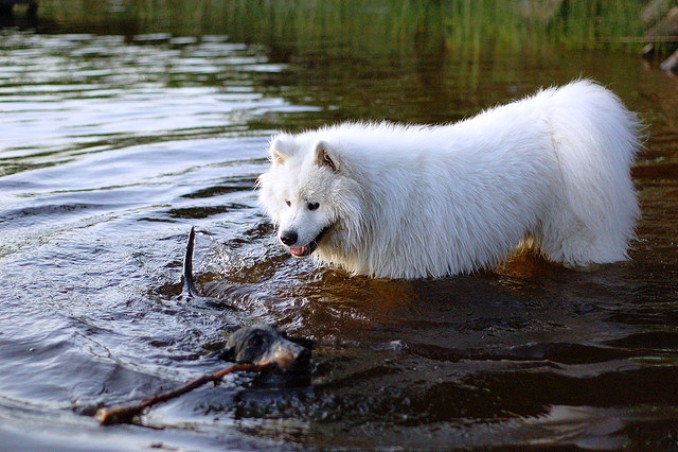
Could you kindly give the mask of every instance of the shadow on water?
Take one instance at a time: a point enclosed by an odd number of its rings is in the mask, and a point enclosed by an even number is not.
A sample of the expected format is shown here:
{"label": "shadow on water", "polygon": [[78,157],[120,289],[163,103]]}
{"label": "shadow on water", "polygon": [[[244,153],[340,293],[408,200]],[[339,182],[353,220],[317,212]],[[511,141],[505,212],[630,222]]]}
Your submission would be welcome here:
{"label": "shadow on water", "polygon": [[[3,283],[0,287],[0,435],[6,448],[132,449],[150,446],[187,449],[350,448],[558,447],[674,449],[678,435],[678,397],[673,389],[678,375],[678,256],[676,252],[678,127],[676,81],[654,67],[643,65],[630,44],[601,44],[600,37],[639,35],[640,2],[553,2],[550,16],[527,16],[511,2],[163,2],[106,2],[54,0],[41,2],[37,23],[0,29],[0,266]],[[633,171],[643,212],[630,262],[578,273],[531,258],[516,258],[496,270],[440,280],[390,281],[354,277],[285,255],[256,203],[256,178],[267,166],[265,151],[270,134],[277,129],[297,130],[346,119],[442,123],[457,120],[546,86],[583,76],[594,78],[615,90],[648,123],[646,147]],[[292,388],[259,386],[250,374],[229,377],[219,386],[205,387],[149,411],[142,426],[101,429],[90,415],[100,406],[137,400],[225,366],[218,356],[226,341],[224,333],[260,321],[315,341],[312,385]],[[181,298],[180,274],[187,233],[194,224],[198,229],[195,258],[196,285],[201,295],[188,302]]]}

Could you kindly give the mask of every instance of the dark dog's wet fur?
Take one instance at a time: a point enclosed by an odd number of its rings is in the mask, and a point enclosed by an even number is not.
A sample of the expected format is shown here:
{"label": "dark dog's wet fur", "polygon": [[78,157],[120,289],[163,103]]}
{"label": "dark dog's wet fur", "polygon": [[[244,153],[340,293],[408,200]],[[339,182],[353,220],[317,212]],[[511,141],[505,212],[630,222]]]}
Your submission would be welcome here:
{"label": "dark dog's wet fur", "polygon": [[[262,375],[266,383],[285,384],[308,384],[310,380],[310,365],[312,341],[306,339],[289,337],[283,332],[269,325],[258,324],[239,328],[230,334],[225,349],[219,356],[223,359],[239,363],[250,363],[260,365],[276,364],[271,369]],[[195,238],[195,231],[192,227],[190,234],[184,260],[182,297],[187,300],[199,296],[193,281],[193,254]]]}
{"label": "dark dog's wet fur", "polygon": [[311,341],[303,339],[289,337],[284,333],[271,326],[265,325],[254,325],[240,328],[229,336],[225,349],[220,358],[239,363],[251,363],[259,365],[276,364],[263,376],[267,383],[278,383],[282,380],[286,383],[305,384],[310,383],[310,375]]}

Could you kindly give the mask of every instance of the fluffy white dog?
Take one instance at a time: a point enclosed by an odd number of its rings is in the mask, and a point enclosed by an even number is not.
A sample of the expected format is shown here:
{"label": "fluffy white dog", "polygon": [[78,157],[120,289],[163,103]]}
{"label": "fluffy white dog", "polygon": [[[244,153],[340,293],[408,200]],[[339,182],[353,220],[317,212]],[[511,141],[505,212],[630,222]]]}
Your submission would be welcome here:
{"label": "fluffy white dog", "polygon": [[637,119],[611,91],[583,79],[556,89],[545,89],[528,98],[483,112],[475,117],[448,126],[347,123],[295,135],[279,134],[270,145],[271,168],[259,177],[260,203],[278,229],[278,238],[296,258],[313,255],[320,261],[338,265],[351,273],[390,278],[440,277],[495,266],[526,238],[530,237],[535,250],[547,259],[575,267],[625,260],[639,210],[629,171],[639,146]]}

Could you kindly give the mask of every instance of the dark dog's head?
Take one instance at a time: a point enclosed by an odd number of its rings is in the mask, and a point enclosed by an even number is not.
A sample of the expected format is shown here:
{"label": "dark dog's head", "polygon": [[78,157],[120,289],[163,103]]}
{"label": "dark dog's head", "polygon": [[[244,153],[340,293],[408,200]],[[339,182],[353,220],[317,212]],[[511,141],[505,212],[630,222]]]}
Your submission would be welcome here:
{"label": "dark dog's head", "polygon": [[251,363],[259,365],[275,364],[277,369],[284,373],[297,374],[310,373],[311,341],[303,339],[290,338],[284,333],[268,325],[255,325],[241,328],[231,334],[227,342],[222,358],[234,361],[238,363]]}

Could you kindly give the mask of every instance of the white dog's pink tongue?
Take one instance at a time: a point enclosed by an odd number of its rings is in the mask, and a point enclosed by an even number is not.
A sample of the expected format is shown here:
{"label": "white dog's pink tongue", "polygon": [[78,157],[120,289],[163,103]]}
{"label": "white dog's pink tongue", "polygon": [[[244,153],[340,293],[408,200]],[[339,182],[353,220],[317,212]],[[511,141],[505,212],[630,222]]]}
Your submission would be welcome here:
{"label": "white dog's pink tongue", "polygon": [[304,254],[305,247],[290,247],[289,250],[291,254],[296,256],[300,256]]}

